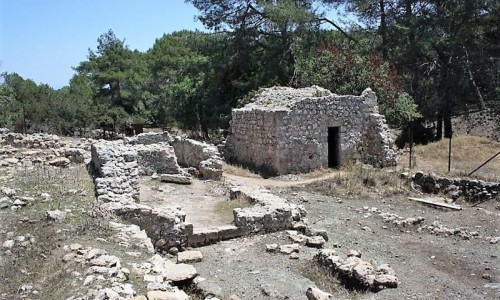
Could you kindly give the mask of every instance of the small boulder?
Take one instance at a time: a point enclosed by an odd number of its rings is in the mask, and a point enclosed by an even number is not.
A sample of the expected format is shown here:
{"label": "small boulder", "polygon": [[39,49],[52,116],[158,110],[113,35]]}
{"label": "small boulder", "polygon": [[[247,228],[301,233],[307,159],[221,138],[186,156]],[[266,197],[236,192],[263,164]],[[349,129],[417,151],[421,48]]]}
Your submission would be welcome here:
{"label": "small boulder", "polygon": [[279,246],[279,252],[285,254],[289,255],[294,252],[299,252],[299,248],[300,248],[299,244],[286,244],[288,245],[283,245]]}
{"label": "small boulder", "polygon": [[149,291],[147,294],[147,299],[152,300],[188,300],[189,296],[183,291],[176,289],[172,291]]}
{"label": "small boulder", "polygon": [[266,251],[269,252],[276,252],[278,249],[279,245],[277,244],[267,244],[266,247]]}
{"label": "small boulder", "polygon": [[3,249],[9,250],[13,248],[15,244],[15,241],[13,240],[6,240],[3,244],[3,246],[2,244]]}
{"label": "small boulder", "polygon": [[203,256],[201,252],[200,251],[196,251],[192,250],[194,251],[189,251],[179,252],[177,255],[177,263],[193,263],[202,261]]}
{"label": "small boulder", "polygon": [[198,274],[197,270],[191,265],[185,264],[176,264],[167,260],[165,263],[165,271],[163,275],[165,279],[173,282],[180,282],[188,280],[195,278]]}
{"label": "small boulder", "polygon": [[306,246],[316,248],[322,248],[325,243],[326,243],[325,239],[321,236],[311,236],[313,237],[308,237],[306,242]]}
{"label": "small boulder", "polygon": [[68,167],[71,162],[70,160],[64,157],[59,157],[49,161],[48,164],[52,166],[61,167],[63,168]]}
{"label": "small boulder", "polygon": [[161,174],[160,177],[160,181],[169,183],[184,184],[190,184],[193,182],[192,181],[191,177],[183,175],[175,174]]}
{"label": "small boulder", "polygon": [[48,220],[53,221],[57,223],[61,223],[65,220],[66,216],[66,212],[58,210],[54,210],[52,211],[46,211],[46,216]]}
{"label": "small boulder", "polygon": [[321,289],[309,287],[306,292],[307,299],[310,300],[332,300],[334,299],[332,295],[323,291],[319,290]]}
{"label": "small boulder", "polygon": [[356,257],[361,258],[361,252],[360,252],[356,250],[349,250],[348,254],[346,255],[349,257]]}

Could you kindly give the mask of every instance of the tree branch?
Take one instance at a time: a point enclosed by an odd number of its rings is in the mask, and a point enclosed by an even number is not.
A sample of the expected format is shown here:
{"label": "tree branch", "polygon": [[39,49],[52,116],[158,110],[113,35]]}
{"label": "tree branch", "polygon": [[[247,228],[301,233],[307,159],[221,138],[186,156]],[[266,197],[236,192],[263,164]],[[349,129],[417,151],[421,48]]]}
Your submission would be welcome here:
{"label": "tree branch", "polygon": [[318,21],[322,23],[324,22],[328,23],[334,27],[338,30],[346,37],[350,40],[358,44],[359,44],[359,41],[355,39],[355,38],[350,35],[339,26],[335,23],[329,19],[327,18],[321,18],[316,21]]}
{"label": "tree branch", "polygon": [[472,72],[470,68],[470,65],[468,52],[465,47],[466,46],[462,46],[466,55],[466,65],[465,63],[466,70],[468,74],[469,78],[473,85],[476,91],[478,97],[479,103],[482,109],[486,109],[485,103],[479,88],[478,85],[477,85]]}

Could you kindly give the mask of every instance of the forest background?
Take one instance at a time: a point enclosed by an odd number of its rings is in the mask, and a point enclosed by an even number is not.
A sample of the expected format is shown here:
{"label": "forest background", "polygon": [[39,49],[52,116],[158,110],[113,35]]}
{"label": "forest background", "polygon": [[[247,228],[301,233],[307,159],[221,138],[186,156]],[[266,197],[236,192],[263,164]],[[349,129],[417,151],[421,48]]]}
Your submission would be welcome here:
{"label": "forest background", "polygon": [[[198,132],[204,139],[228,129],[231,109],[244,105],[259,88],[277,85],[299,87],[318,85],[340,94],[359,94],[368,86],[377,93],[380,108],[391,126],[401,128],[432,122],[436,125],[432,138],[438,140],[452,135],[451,117],[475,110],[488,110],[500,114],[500,2],[487,0],[439,0],[427,1],[405,0],[186,0],[199,10],[199,19],[208,30],[204,31],[183,30],[163,35],[146,51],[131,50],[122,37],[117,37],[111,29],[98,37],[96,49],[90,49],[87,58],[74,68],[75,73],[68,86],[57,90],[46,84],[38,84],[15,73],[1,73],[0,86],[0,126],[25,132],[48,132],[69,135],[100,129],[104,132],[123,132],[127,124],[142,124],[155,127],[176,128]],[[357,22],[338,22],[327,17],[331,11],[343,12],[355,17]]]}

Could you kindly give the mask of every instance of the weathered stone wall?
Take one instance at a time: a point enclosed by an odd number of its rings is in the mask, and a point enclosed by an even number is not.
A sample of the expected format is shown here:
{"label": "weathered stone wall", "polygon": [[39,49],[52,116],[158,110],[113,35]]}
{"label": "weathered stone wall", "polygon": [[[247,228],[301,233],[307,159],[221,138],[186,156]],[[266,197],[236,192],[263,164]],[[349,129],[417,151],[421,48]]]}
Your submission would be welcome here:
{"label": "weathered stone wall", "polygon": [[174,149],[179,164],[186,167],[192,167],[197,168],[204,179],[220,180],[222,176],[222,161],[218,150],[216,146],[196,141],[195,140],[176,137],[171,143]]}
{"label": "weathered stone wall", "polygon": [[272,171],[278,163],[278,135],[279,129],[286,112],[277,110],[262,110],[251,107],[246,107],[232,111],[232,117],[230,130],[230,134],[226,141],[226,158],[231,161],[254,167],[264,171]]}
{"label": "weathered stone wall", "polygon": [[[137,149],[154,147],[154,145],[142,145],[134,146],[125,144],[121,141],[97,141],[91,146],[92,158],[92,163],[99,175],[94,179],[96,187],[97,200],[101,210],[115,214],[144,229],[153,240],[163,240],[165,245],[177,246],[186,245],[187,237],[192,231],[192,227],[185,225],[185,213],[179,209],[155,209],[149,206],[138,204],[140,188],[139,175],[139,169]],[[166,145],[158,145],[164,150]]]}
{"label": "weathered stone wall", "polygon": [[319,87],[296,89],[280,87],[261,90],[252,103],[242,108],[233,110],[230,131],[226,143],[227,158],[232,161],[280,174],[306,172],[323,167],[328,167],[328,128],[333,127],[340,127],[340,164],[345,163],[355,158],[380,166],[394,165],[396,161],[396,152],[383,116],[379,115],[376,103],[376,95],[369,89],[365,90],[361,96],[339,96]]}
{"label": "weathered stone wall", "polygon": [[92,144],[91,150],[92,162],[94,167],[99,174],[95,179],[96,191],[98,201],[106,202],[133,203],[139,200],[139,192],[140,188],[139,177],[139,167],[137,161],[137,152],[130,147],[126,145],[121,141],[110,142],[108,141],[98,141]]}
{"label": "weathered stone wall", "polygon": [[280,197],[273,195],[267,190],[262,188],[258,189],[241,186],[236,186],[231,188],[230,193],[230,198],[234,199],[240,197],[244,197],[255,205],[245,208],[238,208],[233,211],[234,215],[234,221],[235,225],[249,233],[262,233],[273,232],[292,228],[295,223],[301,221],[307,214],[303,206],[292,204]]}
{"label": "weathered stone wall", "polygon": [[137,152],[137,159],[139,167],[139,171],[140,175],[152,175],[153,173],[164,174],[179,174],[183,172],[177,162],[177,158],[173,147],[166,143],[160,142],[162,143],[150,144],[137,144],[133,147]]}
{"label": "weathered stone wall", "polygon": [[420,185],[423,191],[429,193],[443,193],[455,199],[456,199],[462,196],[471,200],[480,200],[496,198],[500,195],[500,182],[489,182],[468,178],[448,178],[439,176],[431,172],[429,173],[424,173],[420,171],[413,176],[413,180],[416,184]]}

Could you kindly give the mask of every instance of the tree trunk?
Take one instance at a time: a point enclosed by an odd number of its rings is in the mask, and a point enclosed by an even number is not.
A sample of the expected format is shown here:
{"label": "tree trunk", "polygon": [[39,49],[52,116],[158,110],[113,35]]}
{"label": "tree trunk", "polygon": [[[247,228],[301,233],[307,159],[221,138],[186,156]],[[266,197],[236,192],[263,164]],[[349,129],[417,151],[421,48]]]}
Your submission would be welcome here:
{"label": "tree trunk", "polygon": [[441,140],[443,136],[443,117],[441,113],[440,112],[437,116],[436,136],[435,139],[437,141]]}
{"label": "tree trunk", "polygon": [[451,115],[450,111],[449,111],[444,114],[444,137],[447,138],[451,138],[452,134],[452,128]]}
{"label": "tree trunk", "polygon": [[386,17],[385,6],[385,2],[384,0],[380,0],[379,2],[380,10],[380,32],[382,40],[382,54],[384,59],[388,59],[388,55],[387,34]]}

